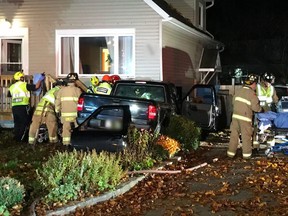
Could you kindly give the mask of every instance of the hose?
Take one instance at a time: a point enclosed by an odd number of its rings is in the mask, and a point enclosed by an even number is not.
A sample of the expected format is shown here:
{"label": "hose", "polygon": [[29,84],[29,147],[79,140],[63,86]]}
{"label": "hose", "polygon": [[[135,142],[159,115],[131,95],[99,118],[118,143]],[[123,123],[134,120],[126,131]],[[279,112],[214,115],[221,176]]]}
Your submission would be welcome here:
{"label": "hose", "polygon": [[[164,174],[177,174],[179,173],[193,171],[205,166],[209,164],[208,162],[205,162],[201,164],[193,167],[181,170],[145,170],[133,171],[129,171],[128,174],[142,174],[147,173]],[[215,158],[211,161],[214,162],[218,161],[218,158]]]}

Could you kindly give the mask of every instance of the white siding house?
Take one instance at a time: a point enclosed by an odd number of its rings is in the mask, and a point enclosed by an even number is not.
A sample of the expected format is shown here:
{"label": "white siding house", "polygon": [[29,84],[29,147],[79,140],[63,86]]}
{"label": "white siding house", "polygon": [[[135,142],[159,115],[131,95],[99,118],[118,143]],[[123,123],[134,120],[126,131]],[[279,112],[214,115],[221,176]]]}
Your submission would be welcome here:
{"label": "white siding house", "polygon": [[220,71],[219,55],[217,51],[217,63],[201,70],[200,65],[204,49],[221,50],[222,43],[214,40],[210,33],[206,31],[206,6],[213,5],[213,0],[95,0],[51,0],[47,1],[33,0],[5,0],[0,2],[0,75],[13,73],[22,69],[26,75],[32,75],[43,71],[57,77],[63,77],[70,72],[76,72],[83,81],[87,83],[91,76],[96,75],[101,78],[105,74],[119,74],[121,78],[162,80],[174,82],[178,86],[182,86],[184,93],[196,82],[200,82],[203,78],[203,73]]}

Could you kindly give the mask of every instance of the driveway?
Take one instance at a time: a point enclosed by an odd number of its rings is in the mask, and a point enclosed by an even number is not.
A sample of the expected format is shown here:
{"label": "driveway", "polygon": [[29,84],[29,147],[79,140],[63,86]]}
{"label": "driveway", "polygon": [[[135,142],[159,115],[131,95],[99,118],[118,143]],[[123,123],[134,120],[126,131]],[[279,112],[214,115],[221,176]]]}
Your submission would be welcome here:
{"label": "driveway", "polygon": [[[240,149],[235,159],[230,159],[226,157],[227,143],[217,143],[216,141],[210,142],[208,139],[208,142],[204,142],[198,150],[183,158],[178,162],[165,168],[169,173],[169,170],[182,170],[177,174],[150,174],[135,186],[131,190],[120,196],[90,207],[79,209],[74,213],[69,215],[109,215],[126,216],[131,215],[156,216],[177,215],[181,216],[192,215],[272,215],[287,215],[288,205],[288,182],[287,178],[288,164],[287,166],[288,157],[280,153],[271,158],[266,157],[263,150],[259,156],[250,160],[242,160]],[[201,164],[204,166],[193,171],[188,171],[188,169]]]}

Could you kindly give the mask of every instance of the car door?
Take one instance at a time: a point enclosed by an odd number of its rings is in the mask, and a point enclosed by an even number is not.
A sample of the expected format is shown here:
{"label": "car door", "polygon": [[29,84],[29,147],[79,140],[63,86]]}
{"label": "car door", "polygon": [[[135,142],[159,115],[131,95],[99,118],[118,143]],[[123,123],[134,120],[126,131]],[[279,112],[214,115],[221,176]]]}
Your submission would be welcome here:
{"label": "car door", "polygon": [[71,136],[71,144],[73,148],[78,149],[89,150],[94,149],[97,151],[104,151],[115,152],[123,150],[126,146],[126,137],[127,133],[131,120],[131,114],[128,105],[104,105],[97,109],[77,127],[73,129]]}
{"label": "car door", "polygon": [[205,130],[217,130],[217,124],[219,113],[219,109],[217,105],[216,92],[214,86],[210,85],[197,84],[192,87],[185,96],[182,101],[182,115],[195,122],[197,126]]}

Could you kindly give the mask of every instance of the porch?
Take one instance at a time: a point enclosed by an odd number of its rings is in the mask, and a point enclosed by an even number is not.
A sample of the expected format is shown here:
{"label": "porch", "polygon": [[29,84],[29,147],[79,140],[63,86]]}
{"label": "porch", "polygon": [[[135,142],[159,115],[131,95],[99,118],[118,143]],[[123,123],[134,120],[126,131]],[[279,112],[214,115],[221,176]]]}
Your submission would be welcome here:
{"label": "porch", "polygon": [[[13,75],[0,75],[0,124],[0,128],[13,128],[14,126],[13,121],[12,110],[11,97],[8,97],[8,94],[9,88],[13,81]],[[50,89],[52,86],[52,82],[53,84],[56,80],[55,78],[47,74],[43,88],[47,89]],[[43,95],[43,89],[39,96],[32,94],[30,99],[30,103],[31,107],[35,106]],[[33,83],[33,76],[25,76],[25,81],[29,83]]]}

